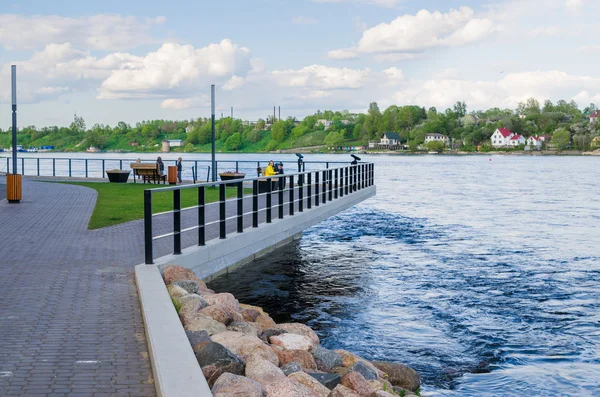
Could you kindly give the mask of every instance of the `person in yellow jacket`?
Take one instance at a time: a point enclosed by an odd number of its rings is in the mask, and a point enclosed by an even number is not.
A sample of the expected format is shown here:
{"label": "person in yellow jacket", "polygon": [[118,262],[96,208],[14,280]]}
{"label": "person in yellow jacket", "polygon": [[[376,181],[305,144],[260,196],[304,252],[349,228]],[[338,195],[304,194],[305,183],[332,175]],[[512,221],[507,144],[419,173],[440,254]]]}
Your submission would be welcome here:
{"label": "person in yellow jacket", "polygon": [[275,168],[273,160],[271,160],[266,168],[264,175],[268,177],[271,176],[277,175],[278,173]]}

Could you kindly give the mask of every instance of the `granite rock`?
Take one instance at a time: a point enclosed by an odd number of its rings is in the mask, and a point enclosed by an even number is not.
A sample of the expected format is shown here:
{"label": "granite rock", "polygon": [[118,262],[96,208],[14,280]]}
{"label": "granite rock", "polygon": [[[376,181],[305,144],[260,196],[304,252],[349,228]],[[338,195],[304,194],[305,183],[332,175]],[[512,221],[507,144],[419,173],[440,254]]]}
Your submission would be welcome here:
{"label": "granite rock", "polygon": [[254,336],[257,336],[258,331],[256,327],[250,323],[245,321],[234,321],[227,326],[227,330],[230,331],[240,332],[246,334]]}
{"label": "granite rock", "polygon": [[303,372],[294,372],[287,377],[305,386],[310,389],[314,392],[320,397],[328,397],[330,390],[315,379],[309,375]]}
{"label": "granite rock", "polygon": [[269,339],[270,343],[274,345],[279,346],[287,350],[304,350],[308,351],[312,348],[313,344],[312,340],[306,336],[295,334],[286,333],[281,335],[271,336]]}
{"label": "granite rock", "polygon": [[417,372],[413,369],[403,364],[380,361],[371,362],[377,368],[387,374],[389,382],[393,385],[402,387],[411,391],[415,391],[420,388],[420,378]]}
{"label": "granite rock", "polygon": [[332,372],[336,368],[342,367],[342,359],[341,355],[330,350],[324,348],[319,345],[312,346],[311,352],[317,365],[317,369],[327,372]]}
{"label": "granite rock", "polygon": [[258,357],[267,361],[278,367],[279,365],[279,360],[274,351],[257,337],[239,332],[229,331],[225,331],[211,336],[211,339],[215,342],[219,343],[226,347],[242,359],[247,360],[254,357]]}
{"label": "granite rock", "polygon": [[203,346],[195,353],[197,360],[210,387],[212,387],[216,381],[222,374],[227,372],[237,375],[244,375],[245,365],[244,361],[239,358],[224,346],[218,343],[212,342]]}
{"label": "granite rock", "polygon": [[286,350],[272,349],[278,357],[280,365],[281,366],[291,362],[295,362],[299,363],[302,368],[309,370],[313,370],[317,369],[315,361],[312,355],[308,351],[302,350]]}
{"label": "granite rock", "polygon": [[314,378],[330,390],[335,388],[339,383],[340,385],[341,378],[338,374],[320,373],[305,371],[308,374]]}
{"label": "granite rock", "polygon": [[360,397],[360,395],[355,392],[347,387],[340,384],[339,384],[332,390],[328,397]]}
{"label": "granite rock", "polygon": [[223,324],[216,321],[209,317],[199,314],[187,323],[184,327],[186,331],[206,331],[210,335],[217,334],[226,331],[226,326]]}
{"label": "granite rock", "polygon": [[209,335],[207,331],[201,330],[203,331],[185,331],[185,332],[195,354],[199,349],[207,344],[212,342]]}
{"label": "granite rock", "polygon": [[371,386],[363,376],[359,373],[354,371],[349,373],[342,378],[341,384],[351,389],[360,395],[360,396],[369,397],[373,394],[374,391]]}
{"label": "granite rock", "polygon": [[176,265],[167,265],[163,270],[163,277],[166,285],[170,285],[177,281],[188,280],[196,281],[202,288],[206,288],[206,284],[202,280],[196,276],[192,270]]}
{"label": "granite rock", "polygon": [[231,316],[228,313],[220,304],[217,304],[203,308],[199,312],[204,315],[210,317],[215,320],[223,324],[228,325],[232,320]]}
{"label": "granite rock", "polygon": [[361,361],[358,361],[349,368],[351,369],[349,370],[358,372],[367,380],[376,380],[378,377],[378,373],[372,368],[371,368]]}
{"label": "granite rock", "polygon": [[195,298],[186,300],[181,306],[178,314],[184,326],[185,326],[195,318],[200,315],[200,310],[208,306],[204,299],[200,297]]}
{"label": "granite rock", "polygon": [[242,376],[236,375],[229,373],[223,373],[214,384],[211,391],[212,391],[213,397],[265,397],[265,392],[261,385],[255,381]]}
{"label": "granite rock", "polygon": [[305,336],[312,340],[313,344],[316,345],[321,344],[318,335],[309,327],[304,324],[298,323],[284,323],[282,324],[278,324],[277,328],[284,330],[289,333],[294,334]]}
{"label": "granite rock", "polygon": [[302,371],[302,369],[301,365],[297,362],[290,362],[281,366],[281,369],[286,376],[288,376],[293,373]]}

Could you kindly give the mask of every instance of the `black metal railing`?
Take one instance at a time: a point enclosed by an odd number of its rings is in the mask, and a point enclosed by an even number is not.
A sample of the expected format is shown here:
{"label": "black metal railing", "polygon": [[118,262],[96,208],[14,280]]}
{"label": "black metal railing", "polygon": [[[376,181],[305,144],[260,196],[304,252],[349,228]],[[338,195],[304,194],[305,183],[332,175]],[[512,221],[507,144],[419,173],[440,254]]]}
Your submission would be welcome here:
{"label": "black metal railing", "polygon": [[[135,162],[139,159],[127,158],[92,158],[40,157],[23,157],[19,156],[19,160],[16,172],[24,176],[53,177],[96,178],[105,178],[107,170],[115,169],[130,170],[130,164]],[[216,164],[218,173],[229,171],[242,172],[248,175],[257,175],[257,169],[266,167],[268,161],[238,160],[217,160]],[[182,177],[187,180],[200,181],[209,181],[210,175],[211,160],[187,160],[182,160],[183,168]],[[303,161],[300,168],[302,172],[319,168],[347,164],[347,162],[335,161]],[[281,160],[275,159],[275,163],[283,163],[286,172],[298,171],[298,162],[293,160]],[[11,157],[6,157],[6,166],[0,166],[0,172],[12,173]],[[176,159],[164,159],[165,166],[175,165]],[[142,159],[143,163],[153,163],[154,159]],[[171,153],[172,156],[177,156],[177,153]]]}
{"label": "black metal railing", "polygon": [[[292,216],[312,209],[328,202],[339,199],[374,185],[374,163],[362,163],[337,168],[311,171],[266,177],[247,178],[235,181],[212,182],[144,190],[144,224],[145,264],[152,264],[154,256],[154,241],[171,237],[173,241],[173,254],[177,255],[182,253],[182,241],[181,237],[183,233],[197,231],[197,240],[194,244],[200,246],[206,245],[207,239],[206,231],[209,226],[218,224],[218,238],[227,239],[227,222],[235,220],[237,233],[243,233],[246,228],[259,228],[259,215],[263,214],[264,222],[272,223],[274,209],[279,220],[286,216],[285,206],[288,206],[287,215]],[[173,209],[169,211],[153,214],[152,195],[173,191]],[[153,219],[172,214],[172,231],[154,236]],[[197,189],[196,205],[185,208],[181,207],[181,191],[188,189]],[[197,209],[197,222],[186,228],[182,228],[182,212]],[[219,200],[212,203],[206,203],[206,190],[210,187],[217,187],[219,191]],[[214,205],[217,209],[214,219],[208,219],[206,209]],[[235,188],[236,198],[226,199],[227,187]],[[227,202],[237,203],[232,215],[227,216]],[[277,208],[273,208],[273,195],[277,195]],[[250,209],[245,213],[245,199]],[[247,216],[251,218],[251,222],[244,222]],[[250,194],[245,194],[244,190],[251,190]]]}

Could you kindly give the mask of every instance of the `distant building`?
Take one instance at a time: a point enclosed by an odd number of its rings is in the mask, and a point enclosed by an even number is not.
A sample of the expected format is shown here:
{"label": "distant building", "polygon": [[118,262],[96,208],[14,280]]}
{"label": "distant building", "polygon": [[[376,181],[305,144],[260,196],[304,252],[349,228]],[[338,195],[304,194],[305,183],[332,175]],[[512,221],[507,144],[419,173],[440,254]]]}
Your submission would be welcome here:
{"label": "distant building", "polygon": [[333,121],[329,120],[321,119],[322,120],[317,120],[317,122],[315,126],[318,126],[319,124],[323,124],[325,130],[329,129],[333,124]]}
{"label": "distant building", "polygon": [[400,148],[401,143],[401,139],[398,133],[394,132],[386,132],[382,134],[379,142],[375,141],[369,141],[369,148],[373,149],[396,150]]}
{"label": "distant building", "polygon": [[436,133],[425,134],[425,144],[435,141],[443,142],[448,145],[449,140],[450,139],[446,136],[442,134]]}
{"label": "distant building", "polygon": [[543,140],[538,136],[530,136],[527,140],[527,145],[532,149],[539,149],[541,148],[543,144]]}
{"label": "distant building", "polygon": [[510,139],[510,146],[516,147],[517,146],[526,144],[526,140],[524,136],[523,135],[515,134]]}
{"label": "distant building", "polygon": [[595,123],[600,116],[600,112],[594,112],[589,116],[590,118],[590,123]]}
{"label": "distant building", "polygon": [[191,124],[187,126],[185,130],[187,134],[188,133],[189,133],[193,131],[194,127],[195,126]]}
{"label": "distant building", "polygon": [[497,148],[502,147],[506,147],[511,146],[511,138],[515,135],[509,129],[505,128],[499,128],[492,134],[491,138],[492,146]]}
{"label": "distant building", "polygon": [[600,136],[597,136],[593,138],[591,142],[591,147],[594,148],[600,148]]}
{"label": "distant building", "polygon": [[180,139],[175,139],[177,140],[168,140],[162,141],[167,143],[169,147],[178,147],[182,146],[182,142],[184,142]]}

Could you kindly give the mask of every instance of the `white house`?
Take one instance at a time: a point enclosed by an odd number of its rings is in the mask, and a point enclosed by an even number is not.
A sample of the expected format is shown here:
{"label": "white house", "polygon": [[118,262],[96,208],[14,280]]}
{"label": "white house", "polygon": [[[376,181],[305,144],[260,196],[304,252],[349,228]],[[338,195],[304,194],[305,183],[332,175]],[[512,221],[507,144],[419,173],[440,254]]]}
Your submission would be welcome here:
{"label": "white house", "polygon": [[386,132],[382,134],[379,142],[375,141],[369,141],[369,148],[391,149],[398,148],[401,143],[401,139],[397,132]]}
{"label": "white house", "polygon": [[595,112],[590,115],[590,123],[595,123],[600,116],[600,112]]}
{"label": "white house", "polygon": [[166,140],[163,142],[167,142],[170,148],[171,147],[178,147],[182,146],[182,141],[181,139],[178,139],[174,140]]}
{"label": "white house", "polygon": [[541,137],[537,136],[530,136],[527,140],[527,144],[530,148],[534,149],[538,149],[542,147],[543,143],[543,139]]}
{"label": "white house", "polygon": [[426,144],[433,141],[438,141],[443,142],[447,144],[448,142],[448,137],[444,135],[437,133],[431,133],[425,135],[425,144]]}
{"label": "white house", "polygon": [[492,134],[491,138],[492,146],[495,147],[504,147],[512,145],[510,142],[512,137],[515,135],[509,129],[505,128],[499,128]]}
{"label": "white house", "polygon": [[524,136],[523,135],[515,134],[510,139],[510,146],[514,146],[515,147],[520,145],[524,145],[526,144],[526,140]]}
{"label": "white house", "polygon": [[325,131],[333,125],[333,121],[329,120],[321,119],[322,120],[317,120],[316,126],[320,125],[318,124],[323,124]]}

